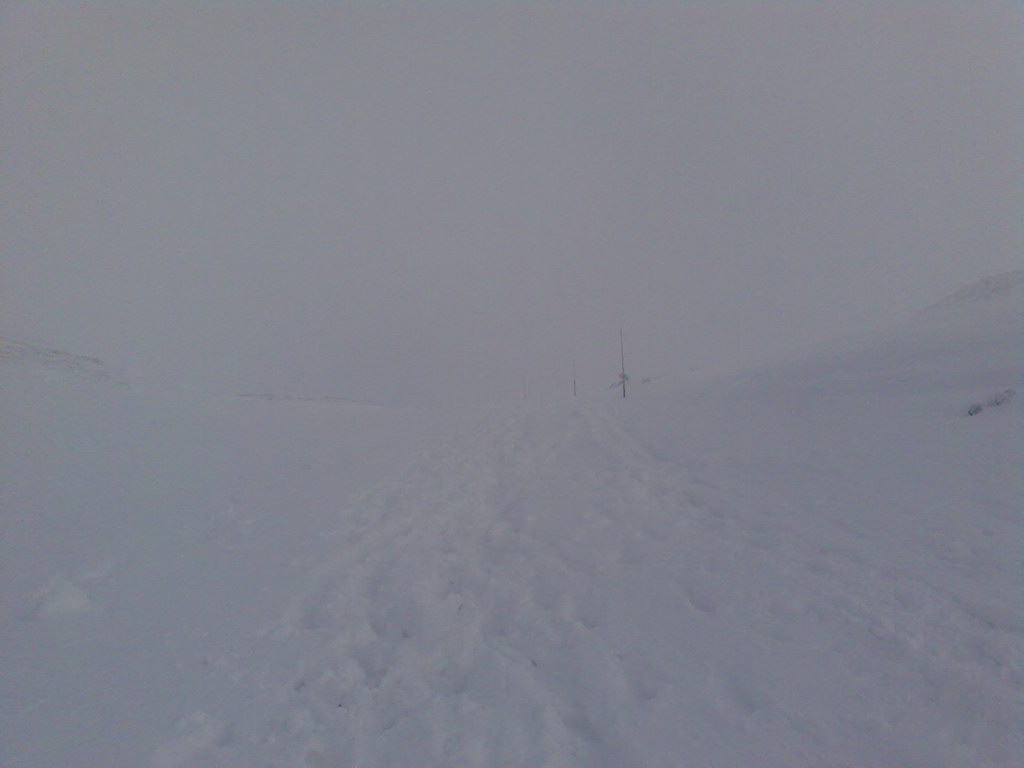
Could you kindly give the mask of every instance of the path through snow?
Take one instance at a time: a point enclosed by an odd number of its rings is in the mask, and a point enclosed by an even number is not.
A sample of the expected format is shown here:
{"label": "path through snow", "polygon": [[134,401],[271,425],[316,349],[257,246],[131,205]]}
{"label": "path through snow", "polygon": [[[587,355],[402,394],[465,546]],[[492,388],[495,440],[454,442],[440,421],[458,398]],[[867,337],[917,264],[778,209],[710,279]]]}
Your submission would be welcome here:
{"label": "path through snow", "polygon": [[[351,503],[334,532],[337,555],[320,571],[310,592],[231,671],[247,670],[242,681],[252,705],[242,718],[224,724],[223,736],[179,765],[368,766],[585,766],[924,765],[1008,764],[1020,751],[1014,713],[1021,690],[1019,619],[1008,603],[963,596],[937,575],[961,562],[962,537],[954,534],[946,549],[925,550],[911,525],[869,535],[845,518],[865,499],[861,478],[850,479],[826,457],[731,459],[726,490],[711,466],[701,472],[651,450],[601,408],[525,414],[483,426],[425,455],[408,474]],[[1009,535],[1011,523],[986,518],[989,535]]]}

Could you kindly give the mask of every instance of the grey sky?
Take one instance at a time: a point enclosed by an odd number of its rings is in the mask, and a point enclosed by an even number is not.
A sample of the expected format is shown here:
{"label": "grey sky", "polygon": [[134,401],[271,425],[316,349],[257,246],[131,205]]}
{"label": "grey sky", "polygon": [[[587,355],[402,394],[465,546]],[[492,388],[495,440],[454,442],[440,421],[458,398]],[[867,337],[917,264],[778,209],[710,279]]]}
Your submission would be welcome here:
{"label": "grey sky", "polygon": [[0,126],[2,130],[3,332],[110,359],[143,372],[161,369],[229,391],[272,391],[412,403],[517,396],[524,380],[538,397],[565,388],[572,359],[591,390],[617,376],[617,327],[624,326],[634,372],[709,370],[891,321],[970,280],[1020,266],[1022,181],[1021,12],[1015,3],[632,3],[114,3],[6,3],[0,14]]}

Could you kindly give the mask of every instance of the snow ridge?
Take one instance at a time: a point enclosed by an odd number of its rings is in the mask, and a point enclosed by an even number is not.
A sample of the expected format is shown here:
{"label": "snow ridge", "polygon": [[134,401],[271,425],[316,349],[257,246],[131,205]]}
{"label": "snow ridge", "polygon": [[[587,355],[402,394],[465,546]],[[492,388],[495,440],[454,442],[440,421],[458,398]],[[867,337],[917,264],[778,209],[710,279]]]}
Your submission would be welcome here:
{"label": "snow ridge", "polygon": [[1013,312],[1019,315],[1024,307],[1024,270],[1015,270],[990,276],[960,289],[921,311],[916,317],[922,319],[937,319],[954,315],[999,310]]}

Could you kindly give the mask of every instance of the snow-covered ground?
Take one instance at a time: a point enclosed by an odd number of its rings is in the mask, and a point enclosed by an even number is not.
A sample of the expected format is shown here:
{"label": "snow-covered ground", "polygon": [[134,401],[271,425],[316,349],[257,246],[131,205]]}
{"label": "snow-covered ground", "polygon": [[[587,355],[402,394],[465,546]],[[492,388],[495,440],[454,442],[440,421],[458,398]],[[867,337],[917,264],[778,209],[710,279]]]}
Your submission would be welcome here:
{"label": "snow-covered ground", "polygon": [[887,332],[837,342],[803,356],[709,383],[659,380],[624,401],[610,396],[454,415],[275,397],[219,400],[45,366],[24,350],[3,363],[2,524],[2,764],[6,766],[205,767],[480,766],[737,767],[754,766],[1017,766],[1023,763],[1020,404],[1024,275],[1013,272],[970,287]]}

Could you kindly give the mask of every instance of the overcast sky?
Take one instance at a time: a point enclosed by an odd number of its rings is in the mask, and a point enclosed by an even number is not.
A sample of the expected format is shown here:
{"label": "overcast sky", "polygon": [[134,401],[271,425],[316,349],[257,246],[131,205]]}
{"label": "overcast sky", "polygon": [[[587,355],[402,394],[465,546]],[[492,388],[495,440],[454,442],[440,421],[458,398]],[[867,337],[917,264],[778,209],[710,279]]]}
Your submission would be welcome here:
{"label": "overcast sky", "polygon": [[0,128],[2,132],[2,332],[150,372],[160,370],[225,390],[347,396],[375,402],[421,404],[520,396],[524,384],[538,398],[567,391],[573,359],[583,386],[595,389],[616,379],[620,325],[634,375],[713,370],[896,320],[965,283],[1022,265],[1022,14],[1016,3],[946,2],[597,3],[107,2],[6,2],[0,11]]}

